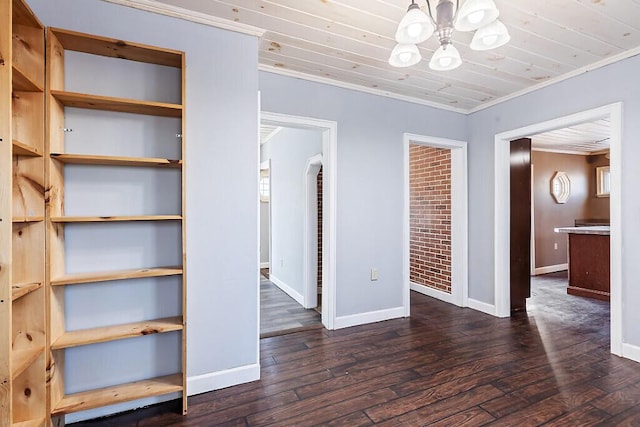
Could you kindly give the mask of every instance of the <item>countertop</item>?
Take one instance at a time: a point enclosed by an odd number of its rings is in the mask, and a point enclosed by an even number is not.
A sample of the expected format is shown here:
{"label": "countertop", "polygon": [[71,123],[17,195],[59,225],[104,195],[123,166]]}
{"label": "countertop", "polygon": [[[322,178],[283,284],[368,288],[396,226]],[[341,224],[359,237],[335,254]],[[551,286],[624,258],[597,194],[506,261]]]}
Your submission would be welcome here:
{"label": "countertop", "polygon": [[558,233],[583,234],[600,235],[610,235],[610,226],[586,226],[584,227],[565,227],[555,228],[554,231]]}

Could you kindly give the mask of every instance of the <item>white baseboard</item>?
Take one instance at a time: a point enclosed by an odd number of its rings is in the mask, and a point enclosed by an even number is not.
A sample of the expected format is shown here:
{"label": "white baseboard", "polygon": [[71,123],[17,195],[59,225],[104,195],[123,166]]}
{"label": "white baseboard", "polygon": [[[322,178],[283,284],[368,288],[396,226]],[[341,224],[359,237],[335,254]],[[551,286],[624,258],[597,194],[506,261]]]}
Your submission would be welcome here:
{"label": "white baseboard", "polygon": [[622,343],[622,357],[638,362],[640,362],[640,346],[637,346],[626,343]]}
{"label": "white baseboard", "polygon": [[375,311],[345,316],[336,317],[334,324],[334,329],[338,329],[381,321],[404,317],[405,313],[404,307],[397,307],[395,308]]}
{"label": "white baseboard", "polygon": [[261,262],[260,264],[260,268],[270,268],[270,264],[267,260],[267,262]]}
{"label": "white baseboard", "polygon": [[260,379],[260,364],[252,364],[217,372],[208,373],[187,378],[187,393],[189,396],[211,391],[253,381]]}
{"label": "white baseboard", "polygon": [[417,292],[442,301],[452,304],[457,305],[454,301],[452,294],[436,289],[423,285],[412,282],[410,284],[410,289]]}
{"label": "white baseboard", "polygon": [[560,264],[542,267],[536,267],[534,271],[534,275],[538,275],[551,273],[555,272],[564,271],[568,269],[568,265],[569,264],[565,263],[564,264]]}
{"label": "white baseboard", "polygon": [[493,316],[497,316],[496,309],[495,305],[490,304],[486,303],[470,298],[467,301],[467,307],[476,310]]}
{"label": "white baseboard", "polygon": [[304,299],[302,295],[291,287],[272,274],[270,274],[269,280],[273,283],[284,292],[292,298],[301,305],[304,306]]}

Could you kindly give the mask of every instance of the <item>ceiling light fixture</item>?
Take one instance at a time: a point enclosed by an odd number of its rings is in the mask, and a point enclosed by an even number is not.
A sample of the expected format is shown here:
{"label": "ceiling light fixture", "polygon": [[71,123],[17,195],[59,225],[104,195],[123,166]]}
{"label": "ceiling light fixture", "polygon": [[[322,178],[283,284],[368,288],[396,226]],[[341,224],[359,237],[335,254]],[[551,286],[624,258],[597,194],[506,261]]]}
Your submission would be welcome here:
{"label": "ceiling light fixture", "polygon": [[406,67],[414,65],[421,61],[422,57],[416,45],[428,39],[432,34],[436,33],[439,40],[440,46],[431,58],[429,65],[431,69],[439,71],[452,70],[460,66],[462,62],[459,52],[453,45],[451,39],[454,29],[460,31],[476,31],[470,44],[471,49],[481,51],[497,48],[507,43],[510,39],[507,29],[503,23],[498,20],[499,12],[493,0],[466,0],[460,7],[460,0],[438,0],[435,19],[432,12],[430,1],[426,0],[429,14],[424,13],[416,2],[412,0],[404,17],[399,23],[395,38],[398,43],[391,53],[389,63],[396,67]]}

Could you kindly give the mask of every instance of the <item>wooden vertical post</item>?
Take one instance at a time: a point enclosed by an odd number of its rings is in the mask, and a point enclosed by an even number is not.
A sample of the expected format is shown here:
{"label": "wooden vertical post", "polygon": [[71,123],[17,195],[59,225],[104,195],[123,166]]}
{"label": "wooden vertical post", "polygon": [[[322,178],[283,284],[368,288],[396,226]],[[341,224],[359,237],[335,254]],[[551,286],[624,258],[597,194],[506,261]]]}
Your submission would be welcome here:
{"label": "wooden vertical post", "polygon": [[12,61],[11,50],[11,31],[12,25],[11,0],[0,0],[0,147],[0,426],[6,426],[11,424],[12,403],[11,376],[11,340],[12,336],[11,293],[11,241],[12,237],[11,202],[12,181],[11,166],[12,153],[11,104],[11,65]]}

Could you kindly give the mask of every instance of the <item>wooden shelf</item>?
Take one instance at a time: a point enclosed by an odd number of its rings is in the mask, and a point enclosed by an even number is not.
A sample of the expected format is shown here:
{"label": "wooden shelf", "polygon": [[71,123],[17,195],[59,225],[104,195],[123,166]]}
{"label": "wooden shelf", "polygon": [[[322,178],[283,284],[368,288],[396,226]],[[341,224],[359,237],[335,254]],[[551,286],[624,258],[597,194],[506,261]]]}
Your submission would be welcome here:
{"label": "wooden shelf", "polygon": [[181,52],[168,49],[164,49],[136,43],[126,42],[121,40],[85,34],[67,30],[55,28],[50,28],[65,49],[75,51],[104,56],[168,66],[178,68],[182,68],[182,56]]}
{"label": "wooden shelf", "polygon": [[24,349],[20,350],[14,350],[12,353],[12,380],[14,380],[28,368],[29,368],[38,357],[43,354],[44,348],[42,345],[41,347],[37,347]]}
{"label": "wooden shelf", "polygon": [[181,316],[117,325],[66,332],[51,345],[51,349],[55,350],[99,343],[155,334],[182,330],[183,328]]}
{"label": "wooden shelf", "polygon": [[61,217],[53,217],[49,219],[55,223],[80,223],[103,222],[116,222],[139,221],[173,221],[182,219],[182,215],[152,215],[148,216],[107,216],[85,217],[73,217],[69,216]]}
{"label": "wooden shelf", "polygon": [[182,168],[182,160],[177,160],[158,158],[144,158],[130,157],[112,156],[94,155],[78,154],[56,153],[51,153],[50,157],[64,163],[90,165],[104,165],[123,166],[146,167],[177,168]]}
{"label": "wooden shelf", "polygon": [[40,427],[45,426],[45,419],[43,418],[39,418],[37,419],[30,420],[19,422],[13,423],[12,422],[11,427]]}
{"label": "wooden shelf", "polygon": [[44,217],[40,216],[30,216],[26,217],[12,217],[12,223],[16,224],[19,223],[33,223],[40,222],[44,221]]}
{"label": "wooden shelf", "polygon": [[51,95],[65,106],[72,107],[108,111],[178,118],[182,118],[182,105],[149,101],[143,101],[130,99],[61,91],[57,90],[50,90]]}
{"label": "wooden shelf", "polygon": [[42,153],[40,149],[27,145],[16,140],[12,140],[13,150],[13,155],[25,156],[36,157],[43,157]]}
{"label": "wooden shelf", "polygon": [[12,285],[12,302],[31,293],[38,289],[42,288],[42,283],[38,282],[33,283],[24,283]]}
{"label": "wooden shelf", "polygon": [[104,272],[88,273],[70,274],[51,281],[51,286],[57,286],[90,283],[130,279],[169,276],[182,274],[183,270],[181,267],[160,267],[156,268],[152,268],[125,270],[118,271]]}
{"label": "wooden shelf", "polygon": [[72,413],[114,404],[126,402],[146,397],[163,395],[183,391],[182,378],[182,373],[172,375],[154,378],[115,386],[78,393],[64,396],[59,403],[52,411],[53,416]]}
{"label": "wooden shelf", "polygon": [[14,64],[13,63],[12,70],[12,83],[14,91],[39,92],[44,92],[44,89],[38,83],[33,81]]}

